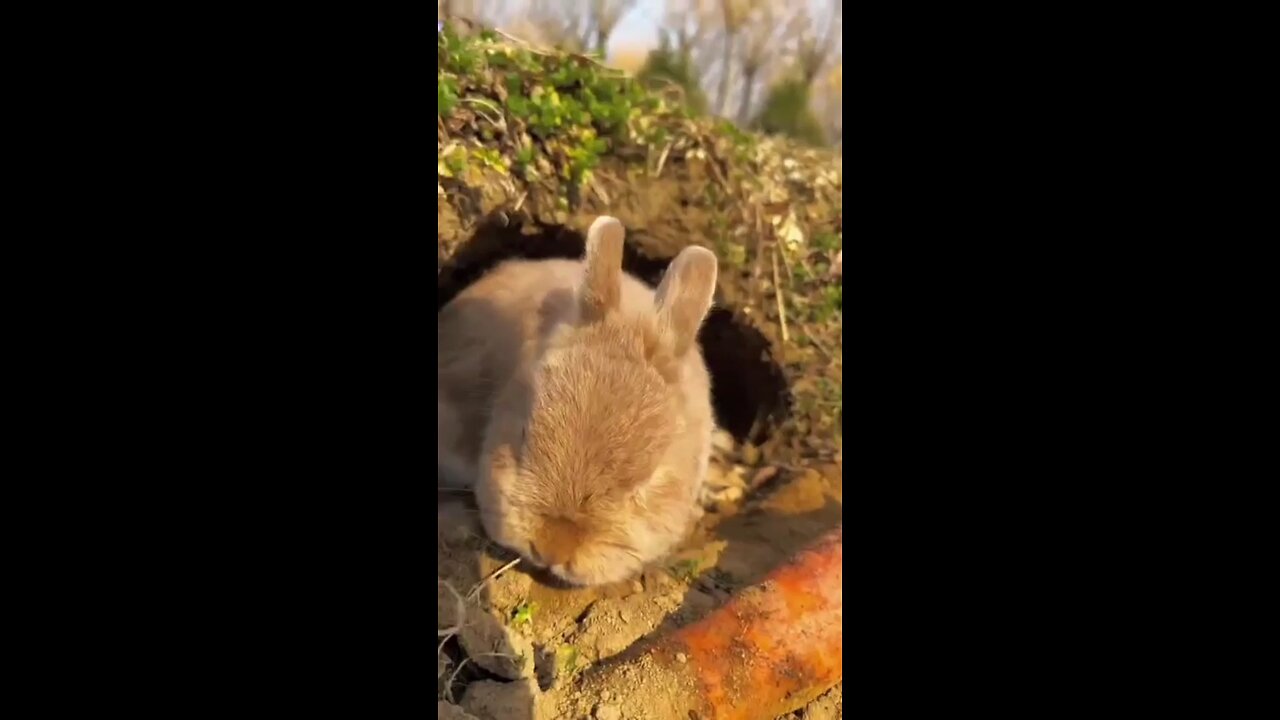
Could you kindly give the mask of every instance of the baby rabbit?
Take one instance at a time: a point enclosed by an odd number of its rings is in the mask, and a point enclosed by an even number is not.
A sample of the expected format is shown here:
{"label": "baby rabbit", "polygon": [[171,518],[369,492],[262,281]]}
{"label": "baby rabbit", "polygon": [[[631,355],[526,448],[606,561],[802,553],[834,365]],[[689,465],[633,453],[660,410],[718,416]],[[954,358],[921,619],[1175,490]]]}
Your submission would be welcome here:
{"label": "baby rabbit", "polygon": [[695,337],[710,307],[717,276],[717,258],[707,249],[689,246],[672,261],[656,292],[621,270],[624,230],[618,219],[601,216],[589,227],[584,260],[506,261],[458,295],[438,315],[439,450],[455,481],[459,467],[474,463],[475,490],[484,529],[493,540],[572,584],[591,585],[621,580],[637,574],[646,563],[662,556],[684,537],[700,514],[697,499],[708,465],[713,427],[709,376]]}

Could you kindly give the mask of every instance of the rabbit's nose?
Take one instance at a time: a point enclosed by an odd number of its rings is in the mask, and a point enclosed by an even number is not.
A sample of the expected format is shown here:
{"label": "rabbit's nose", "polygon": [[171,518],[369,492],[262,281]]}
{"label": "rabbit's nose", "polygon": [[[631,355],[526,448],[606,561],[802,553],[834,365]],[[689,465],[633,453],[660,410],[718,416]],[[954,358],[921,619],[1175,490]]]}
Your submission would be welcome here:
{"label": "rabbit's nose", "polygon": [[562,566],[567,565],[566,559],[560,556],[555,550],[555,548],[540,550],[536,544],[530,543],[529,548],[530,559],[538,566],[550,569],[554,569]]}
{"label": "rabbit's nose", "polygon": [[530,543],[538,557],[539,563],[545,566],[565,564],[576,552],[582,533],[581,529],[574,523],[560,519],[554,519],[546,522],[537,538]]}

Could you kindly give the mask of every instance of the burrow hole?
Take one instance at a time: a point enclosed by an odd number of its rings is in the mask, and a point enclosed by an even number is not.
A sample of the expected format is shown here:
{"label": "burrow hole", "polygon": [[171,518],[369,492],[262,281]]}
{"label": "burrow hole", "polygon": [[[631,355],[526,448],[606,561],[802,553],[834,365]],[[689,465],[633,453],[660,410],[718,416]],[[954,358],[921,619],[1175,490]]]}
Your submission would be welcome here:
{"label": "burrow hole", "polygon": [[[712,377],[713,405],[719,424],[739,442],[762,443],[789,413],[789,395],[783,373],[771,357],[768,340],[730,307],[722,305],[717,301],[699,333],[699,342]],[[584,250],[585,239],[579,232],[560,226],[506,224],[495,220],[482,223],[473,234],[440,269],[438,276],[438,310],[465,288],[502,261],[511,258],[541,259],[556,258],[580,258]],[[624,250],[623,269],[655,288],[671,259],[646,256],[630,234]]]}

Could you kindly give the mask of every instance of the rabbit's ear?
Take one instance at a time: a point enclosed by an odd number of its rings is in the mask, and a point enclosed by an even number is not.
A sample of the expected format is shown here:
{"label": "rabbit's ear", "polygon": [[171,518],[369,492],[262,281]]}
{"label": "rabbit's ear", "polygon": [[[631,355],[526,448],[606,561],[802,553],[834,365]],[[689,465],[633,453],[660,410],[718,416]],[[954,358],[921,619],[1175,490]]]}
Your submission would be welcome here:
{"label": "rabbit's ear", "polygon": [[586,275],[578,297],[583,322],[594,322],[602,319],[608,313],[618,308],[620,303],[623,247],[625,232],[620,220],[609,216],[601,216],[595,220],[588,230],[585,254]]}
{"label": "rabbit's ear", "polygon": [[698,329],[711,306],[717,278],[717,259],[710,250],[695,245],[686,248],[671,262],[656,292],[656,306],[661,332],[672,343],[676,357],[684,355],[694,344]]}

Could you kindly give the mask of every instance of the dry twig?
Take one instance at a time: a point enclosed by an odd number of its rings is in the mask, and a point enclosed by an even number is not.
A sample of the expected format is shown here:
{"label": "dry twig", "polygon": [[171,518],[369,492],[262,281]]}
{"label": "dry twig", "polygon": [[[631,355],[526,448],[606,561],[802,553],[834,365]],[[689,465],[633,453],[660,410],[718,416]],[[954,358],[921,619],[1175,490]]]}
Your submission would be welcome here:
{"label": "dry twig", "polygon": [[490,581],[496,578],[504,572],[520,562],[520,558],[516,558],[491,573],[475,585],[468,594],[468,599],[472,599],[476,597],[483,586]]}
{"label": "dry twig", "polygon": [[669,152],[674,144],[674,140],[667,142],[659,158],[654,175],[655,179],[660,176],[668,156]]}
{"label": "dry twig", "polygon": [[780,276],[778,266],[778,253],[777,246],[773,245],[771,255],[775,298],[779,315],[780,330],[782,342],[785,347],[789,342],[787,319],[780,281]]}

